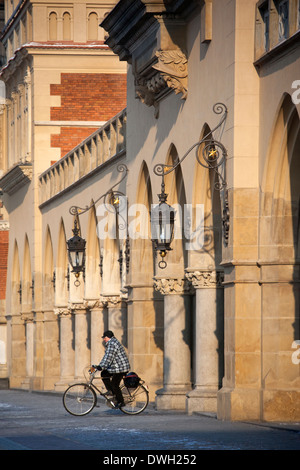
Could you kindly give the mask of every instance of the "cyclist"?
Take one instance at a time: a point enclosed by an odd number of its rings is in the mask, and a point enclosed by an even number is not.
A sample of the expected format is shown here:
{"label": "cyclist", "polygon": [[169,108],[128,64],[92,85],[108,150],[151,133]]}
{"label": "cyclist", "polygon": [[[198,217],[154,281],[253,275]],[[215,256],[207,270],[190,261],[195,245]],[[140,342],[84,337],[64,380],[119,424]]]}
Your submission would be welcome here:
{"label": "cyclist", "polygon": [[101,371],[101,377],[107,390],[107,394],[112,393],[115,397],[117,401],[116,408],[121,408],[124,404],[123,396],[119,385],[124,375],[129,372],[130,366],[124,347],[115,337],[113,332],[109,330],[104,332],[102,337],[105,343],[106,351],[98,366],[92,366]]}

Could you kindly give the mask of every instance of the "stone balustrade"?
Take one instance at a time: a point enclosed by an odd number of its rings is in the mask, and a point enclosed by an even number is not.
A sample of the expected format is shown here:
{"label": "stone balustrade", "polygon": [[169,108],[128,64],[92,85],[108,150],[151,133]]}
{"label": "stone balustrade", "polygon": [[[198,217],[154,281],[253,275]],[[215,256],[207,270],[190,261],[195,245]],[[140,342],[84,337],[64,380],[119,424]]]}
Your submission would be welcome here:
{"label": "stone balustrade", "polygon": [[39,180],[40,189],[39,193],[40,199],[40,205],[42,205],[51,199],[59,195],[64,191],[70,188],[80,180],[95,171],[112,158],[125,152],[126,140],[125,141],[126,131],[126,109],[124,109],[86,139],[69,152],[40,175]]}

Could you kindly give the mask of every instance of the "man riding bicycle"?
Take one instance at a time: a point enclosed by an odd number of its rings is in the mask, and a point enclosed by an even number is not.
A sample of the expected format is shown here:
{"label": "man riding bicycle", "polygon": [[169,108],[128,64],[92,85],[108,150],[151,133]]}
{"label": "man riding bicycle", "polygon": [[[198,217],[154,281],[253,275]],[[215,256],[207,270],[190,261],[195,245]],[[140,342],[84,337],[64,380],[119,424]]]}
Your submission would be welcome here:
{"label": "man riding bicycle", "polygon": [[109,330],[104,332],[102,337],[105,343],[106,351],[98,366],[93,366],[101,371],[101,377],[108,393],[112,393],[115,397],[117,401],[116,407],[119,408],[125,405],[122,393],[119,386],[121,381],[125,374],[129,372],[130,366],[125,350],[121,343],[116,339],[113,332]]}

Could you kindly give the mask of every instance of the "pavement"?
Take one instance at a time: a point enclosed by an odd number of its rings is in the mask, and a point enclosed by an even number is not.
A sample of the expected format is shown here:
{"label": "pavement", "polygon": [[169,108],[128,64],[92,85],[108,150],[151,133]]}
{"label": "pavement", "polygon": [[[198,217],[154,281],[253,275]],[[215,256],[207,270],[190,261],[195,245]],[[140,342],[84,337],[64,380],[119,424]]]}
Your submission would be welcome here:
{"label": "pavement", "polygon": [[[142,413],[136,416],[125,415],[121,411],[99,406],[86,416],[76,417],[68,414],[62,405],[62,394],[42,392],[31,392],[19,390],[0,390],[0,450],[97,450],[97,462],[109,465],[121,464],[132,468],[140,463],[144,465],[163,464],[199,464],[199,453],[203,451],[266,450],[270,451],[279,450],[300,450],[300,423],[227,422],[218,420],[214,414],[194,414],[190,416],[183,412],[165,411],[157,411],[152,404]],[[176,455],[180,462],[164,460],[162,457]],[[131,459],[122,461],[121,457]],[[24,453],[20,454],[24,459]]]}

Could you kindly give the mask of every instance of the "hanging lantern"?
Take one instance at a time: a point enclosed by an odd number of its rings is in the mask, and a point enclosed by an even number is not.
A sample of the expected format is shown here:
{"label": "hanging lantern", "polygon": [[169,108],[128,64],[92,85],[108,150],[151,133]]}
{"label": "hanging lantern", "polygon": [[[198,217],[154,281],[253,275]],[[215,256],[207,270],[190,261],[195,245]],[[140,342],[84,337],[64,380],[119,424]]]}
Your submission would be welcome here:
{"label": "hanging lantern", "polygon": [[67,241],[68,251],[68,258],[70,263],[72,267],[72,272],[75,273],[76,278],[78,278],[80,273],[84,271],[85,263],[85,249],[86,241],[79,236],[79,230],[77,226],[77,219],[74,222],[74,228],[72,229],[74,236]]}
{"label": "hanging lantern", "polygon": [[167,264],[163,258],[166,256],[167,252],[171,250],[171,244],[173,240],[174,236],[175,213],[175,209],[169,205],[160,197],[161,201],[157,206],[152,207],[151,212],[151,237],[154,244],[155,250],[159,252],[162,258],[159,264],[161,269],[165,268]]}

